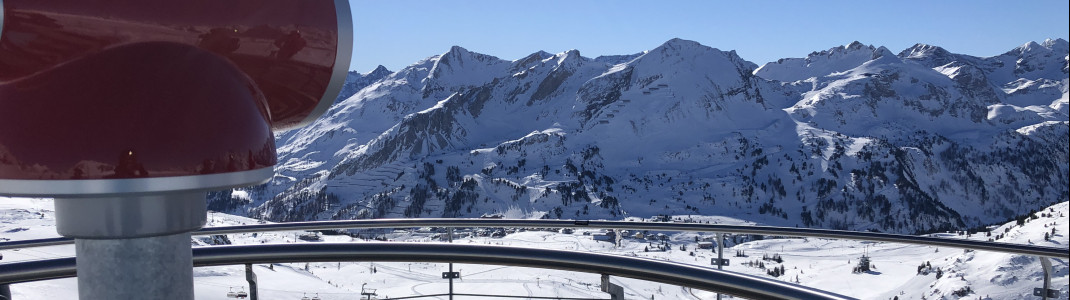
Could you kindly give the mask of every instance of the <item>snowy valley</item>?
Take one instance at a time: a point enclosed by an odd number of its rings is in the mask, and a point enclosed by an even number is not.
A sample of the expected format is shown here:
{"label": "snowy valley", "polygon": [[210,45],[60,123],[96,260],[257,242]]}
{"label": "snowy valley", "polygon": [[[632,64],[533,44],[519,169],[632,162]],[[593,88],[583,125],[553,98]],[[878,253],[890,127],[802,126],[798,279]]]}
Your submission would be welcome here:
{"label": "snowy valley", "polygon": [[[1033,288],[1041,286],[1043,270],[1035,257],[937,247],[806,238],[737,236],[728,236],[724,256],[730,261],[725,270],[760,276],[765,276],[863,299],[1030,299]],[[318,295],[323,300],[356,299],[363,288],[374,289],[380,298],[443,294],[449,283],[439,275],[448,269],[446,264],[391,262],[298,263],[253,265],[260,285],[260,299],[299,299]],[[700,246],[713,238],[711,234],[687,232],[647,232],[647,236],[665,235],[664,239],[624,238],[619,246],[591,238],[600,231],[578,229],[572,232],[506,229],[512,232],[500,237],[485,236],[474,230],[458,230],[454,242],[606,253],[709,266],[717,252]],[[608,299],[608,295],[599,291],[599,275],[529,268],[459,264],[454,266],[463,276],[455,282],[455,290],[459,293],[521,296],[594,298]],[[1062,202],[1022,219],[990,227],[971,236],[941,232],[935,236],[1057,247],[1067,246],[1070,202]],[[4,240],[22,240],[57,237],[51,200],[0,198],[0,228]],[[347,235],[322,235],[321,240],[311,241],[299,239],[306,232],[270,232],[194,237],[194,247],[216,244],[307,243],[339,242],[354,243],[378,243],[376,239],[355,238]],[[194,277],[197,299],[225,299],[226,292],[247,289],[244,266],[195,268]],[[613,276],[613,283],[625,286],[625,299],[711,299],[715,296],[707,292]],[[76,299],[77,281],[71,278],[11,285],[14,299]],[[2,251],[4,263],[71,256],[75,247],[68,245]],[[442,233],[429,227],[378,232],[366,237],[411,243],[446,242],[441,240]],[[1070,264],[1057,258],[1053,263],[1053,284],[1065,300],[1070,289]],[[212,212],[207,227],[254,224],[258,220]],[[744,225],[755,223],[733,218],[692,216],[689,221]],[[862,255],[870,258],[871,270],[866,272],[854,272]],[[683,214],[672,219],[689,220]],[[423,299],[447,299],[443,297],[427,297]],[[777,268],[785,271],[773,276]]]}

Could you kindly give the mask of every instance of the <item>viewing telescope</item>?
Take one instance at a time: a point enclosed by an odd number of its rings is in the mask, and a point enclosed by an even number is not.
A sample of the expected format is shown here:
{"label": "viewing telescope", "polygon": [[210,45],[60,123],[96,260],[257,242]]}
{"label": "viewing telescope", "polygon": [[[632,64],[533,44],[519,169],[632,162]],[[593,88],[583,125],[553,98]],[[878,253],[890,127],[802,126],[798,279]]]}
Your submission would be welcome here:
{"label": "viewing telescope", "polygon": [[274,133],[307,125],[326,111],[342,87],[349,66],[352,47],[352,24],[348,0],[0,0],[0,196],[55,197],[58,233],[76,239],[80,295],[84,299],[124,299],[147,293],[182,299],[193,298],[189,233],[204,226],[206,219],[205,192],[264,183],[273,177],[276,160]]}

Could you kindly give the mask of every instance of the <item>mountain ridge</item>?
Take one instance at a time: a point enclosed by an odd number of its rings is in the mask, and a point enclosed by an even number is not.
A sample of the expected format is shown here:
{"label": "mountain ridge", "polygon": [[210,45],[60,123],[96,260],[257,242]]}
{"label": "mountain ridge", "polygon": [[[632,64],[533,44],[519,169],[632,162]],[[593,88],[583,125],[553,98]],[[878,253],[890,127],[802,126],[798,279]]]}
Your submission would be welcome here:
{"label": "mountain ridge", "polygon": [[[994,223],[1066,197],[1067,163],[1066,129],[1066,77],[1050,79],[1066,60],[1043,55],[1014,69],[919,44],[896,55],[885,48],[853,43],[810,54],[814,59],[789,59],[759,67],[734,53],[675,38],[649,51],[616,57],[586,58],[574,50],[552,55],[541,51],[511,62],[455,47],[379,79],[339,102],[311,126],[280,136],[278,175],[269,184],[243,190],[250,198],[237,199],[228,192],[214,193],[209,202],[212,209],[280,221],[393,217],[468,216],[505,212],[530,218],[612,218],[686,213],[740,216],[770,224],[912,233],[936,231]],[[1021,77],[1013,90],[997,83],[1009,74]],[[939,53],[943,61],[928,58]]]}

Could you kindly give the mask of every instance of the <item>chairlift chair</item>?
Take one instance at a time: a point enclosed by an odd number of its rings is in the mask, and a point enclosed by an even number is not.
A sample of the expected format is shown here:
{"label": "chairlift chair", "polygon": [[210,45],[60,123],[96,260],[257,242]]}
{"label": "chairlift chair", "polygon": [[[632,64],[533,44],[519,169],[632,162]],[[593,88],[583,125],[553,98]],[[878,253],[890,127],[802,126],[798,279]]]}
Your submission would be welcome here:
{"label": "chairlift chair", "polygon": [[311,300],[320,300],[322,299],[318,296],[318,292],[316,295],[311,298]]}
{"label": "chairlift chair", "polygon": [[237,298],[237,293],[233,291],[233,287],[230,287],[230,290],[227,292],[226,297],[229,298]]}
{"label": "chairlift chair", "polygon": [[308,294],[304,294],[302,298],[300,299],[303,300],[311,300],[311,298],[306,295]]}
{"label": "chairlift chair", "polygon": [[244,291],[244,287],[242,287],[242,290],[236,293],[236,298],[241,299],[245,299],[249,296],[247,292]]}

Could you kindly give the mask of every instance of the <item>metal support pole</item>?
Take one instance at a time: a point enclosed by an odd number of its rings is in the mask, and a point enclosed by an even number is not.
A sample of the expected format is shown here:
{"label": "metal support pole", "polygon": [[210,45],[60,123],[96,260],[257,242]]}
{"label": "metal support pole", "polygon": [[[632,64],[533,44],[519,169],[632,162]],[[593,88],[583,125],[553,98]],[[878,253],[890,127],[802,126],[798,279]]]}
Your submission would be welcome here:
{"label": "metal support pole", "polygon": [[611,300],[624,300],[624,294],[623,287],[610,282],[610,278],[608,274],[601,274],[601,284],[600,288],[602,292],[610,293]]}
{"label": "metal support pole", "polygon": [[[721,270],[723,266],[722,265],[724,260],[723,259],[723,241],[724,241],[722,233],[716,233],[718,254],[718,259],[717,264],[718,270]],[[716,293],[716,300],[720,300],[722,297],[720,293]]]}
{"label": "metal support pole", "polygon": [[90,198],[56,198],[55,203],[58,234],[75,239],[76,263],[80,299],[131,299],[144,298],[184,300],[194,299],[192,264],[191,232],[200,228],[205,224],[207,212],[204,192],[178,192],[145,195]]}
{"label": "metal support pole", "polygon": [[[449,299],[452,300],[454,299],[454,288],[453,284],[454,278],[456,276],[453,276],[454,272],[453,267],[453,263],[449,263],[449,268],[448,272],[452,275],[450,276],[449,277]],[[448,230],[448,242],[451,243],[453,242],[453,230],[454,230],[451,226]]]}
{"label": "metal support pole", "polygon": [[1049,258],[1045,257],[1039,257],[1041,263],[1043,268],[1044,274],[1044,280],[1043,289],[1041,295],[1041,300],[1046,300],[1050,298],[1049,296],[1057,297],[1057,295],[1050,295],[1051,291],[1051,281],[1052,265]]}
{"label": "metal support pole", "polygon": [[91,299],[135,299],[149,297],[160,299],[194,299],[192,268],[192,251],[190,245],[190,232],[164,236],[127,239],[110,239],[106,240],[76,239],[76,267],[78,275],[79,298],[84,300]]}
{"label": "metal support pole", "polygon": [[11,300],[11,294],[9,285],[5,284],[1,285],[0,286],[0,300]]}
{"label": "metal support pole", "polygon": [[[0,284],[0,300],[9,300],[11,299],[11,295],[10,288],[8,284]],[[3,16],[2,7],[2,0],[0,0],[0,23],[2,23],[2,14]],[[2,254],[0,254],[0,255],[0,260],[4,259]],[[0,28],[1,31],[3,29],[2,28]],[[0,27],[2,27],[2,25],[0,25]]]}
{"label": "metal support pole", "polygon": [[251,300],[258,300],[258,291],[257,278],[255,273],[253,269],[253,265],[249,263],[245,264],[246,272],[246,278],[250,288],[249,295]]}

